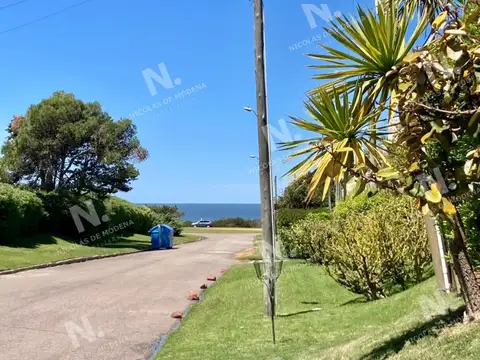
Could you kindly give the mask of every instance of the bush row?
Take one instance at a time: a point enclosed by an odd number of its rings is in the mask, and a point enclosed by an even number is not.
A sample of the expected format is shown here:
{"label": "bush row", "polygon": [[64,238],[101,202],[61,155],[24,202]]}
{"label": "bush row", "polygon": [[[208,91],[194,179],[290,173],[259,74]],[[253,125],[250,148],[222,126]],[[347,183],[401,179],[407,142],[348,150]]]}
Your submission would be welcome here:
{"label": "bush row", "polygon": [[8,184],[0,184],[0,241],[4,243],[8,242],[19,236],[34,234],[38,232],[41,220],[45,215],[45,213],[41,199],[32,192],[20,189]]}
{"label": "bush row", "polygon": [[261,226],[261,222],[258,220],[246,219],[238,217],[236,218],[225,218],[218,220],[216,220],[212,221],[212,226],[215,227],[223,227],[244,228],[257,228]]}
{"label": "bush row", "polygon": [[[14,242],[15,238],[28,236],[43,232],[56,234],[72,238],[79,241],[86,238],[94,238],[96,234],[115,228],[115,236],[131,234],[135,233],[148,235],[148,230],[157,224],[167,224],[173,227],[176,235],[180,235],[182,228],[182,223],[179,217],[170,211],[157,212],[146,206],[138,206],[120,198],[112,197],[102,200],[87,197],[75,198],[70,195],[53,192],[35,192],[0,182],[0,242],[5,244]],[[74,208],[74,212],[80,212],[88,218],[79,215],[76,222],[70,210]]]}
{"label": "bush row", "polygon": [[319,214],[320,218],[329,219],[330,215],[327,209],[323,208],[304,209],[296,208],[278,208],[277,211],[277,228],[289,228],[294,224],[306,218],[309,214],[314,213]]}
{"label": "bush row", "polygon": [[295,224],[290,228],[280,229],[280,237],[285,252],[288,256],[304,258],[324,264],[329,274],[338,282],[352,291],[363,295],[369,300],[381,298],[408,287],[423,280],[426,268],[431,262],[427,237],[423,218],[418,212],[412,199],[402,196],[395,196],[386,192],[382,192],[371,199],[365,196],[347,201],[335,208],[330,221],[313,214]]}

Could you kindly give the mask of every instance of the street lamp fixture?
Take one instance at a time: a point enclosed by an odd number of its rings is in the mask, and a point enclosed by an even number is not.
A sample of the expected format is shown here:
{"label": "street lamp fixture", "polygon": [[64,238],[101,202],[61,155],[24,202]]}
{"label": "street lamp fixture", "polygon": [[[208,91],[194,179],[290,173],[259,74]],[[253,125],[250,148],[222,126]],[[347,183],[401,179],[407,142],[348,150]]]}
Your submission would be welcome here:
{"label": "street lamp fixture", "polygon": [[257,115],[256,111],[251,108],[251,107],[246,106],[242,109],[244,109],[244,111],[248,112],[252,112],[256,115]]}

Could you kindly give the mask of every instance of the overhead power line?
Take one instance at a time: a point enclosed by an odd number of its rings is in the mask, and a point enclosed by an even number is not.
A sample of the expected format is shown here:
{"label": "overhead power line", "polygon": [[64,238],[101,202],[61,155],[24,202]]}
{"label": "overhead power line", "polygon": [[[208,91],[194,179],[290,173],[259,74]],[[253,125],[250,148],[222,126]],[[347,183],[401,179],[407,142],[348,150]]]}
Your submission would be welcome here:
{"label": "overhead power line", "polygon": [[[60,10],[46,15],[15,27],[10,28],[6,30],[0,31],[0,35],[31,25],[31,24],[39,22],[51,17],[59,14],[69,10],[73,8],[77,7],[89,2],[93,1],[95,0],[84,0],[84,1],[71,5]],[[22,0],[25,1],[29,1],[27,0]]]}
{"label": "overhead power line", "polygon": [[2,6],[0,6],[0,10],[3,10],[26,2],[30,0],[21,0],[17,1],[17,2]]}

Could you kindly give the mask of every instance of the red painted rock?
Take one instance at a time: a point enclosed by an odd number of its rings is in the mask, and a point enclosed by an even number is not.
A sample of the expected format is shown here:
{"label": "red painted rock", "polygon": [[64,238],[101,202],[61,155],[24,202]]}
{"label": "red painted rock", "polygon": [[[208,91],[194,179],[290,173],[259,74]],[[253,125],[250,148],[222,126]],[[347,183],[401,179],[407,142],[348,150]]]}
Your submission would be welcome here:
{"label": "red painted rock", "polygon": [[216,281],[216,276],[212,276],[214,275],[210,276],[206,279],[209,281]]}
{"label": "red painted rock", "polygon": [[182,319],[183,315],[183,313],[181,312],[175,312],[171,314],[171,317],[177,319]]}
{"label": "red painted rock", "polygon": [[207,289],[207,285],[206,284],[202,284],[200,287],[200,289],[204,290]]}
{"label": "red painted rock", "polygon": [[200,298],[198,293],[194,291],[190,291],[188,294],[188,300],[195,301],[199,300],[199,298]]}

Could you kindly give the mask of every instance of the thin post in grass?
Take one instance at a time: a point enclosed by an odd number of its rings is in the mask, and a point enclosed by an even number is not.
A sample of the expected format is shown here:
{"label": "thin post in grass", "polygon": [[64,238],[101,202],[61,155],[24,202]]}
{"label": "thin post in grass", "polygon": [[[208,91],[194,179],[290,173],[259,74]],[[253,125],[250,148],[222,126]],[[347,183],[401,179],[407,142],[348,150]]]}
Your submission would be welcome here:
{"label": "thin post in grass", "polygon": [[276,282],[281,274],[283,266],[283,259],[279,260],[274,260],[273,263],[268,266],[274,269],[272,273],[266,271],[265,266],[265,261],[254,261],[254,267],[256,272],[257,278],[263,282],[267,288],[270,302],[271,306],[271,314],[272,336],[273,344],[276,345],[275,319],[276,313],[276,307],[275,290]]}

